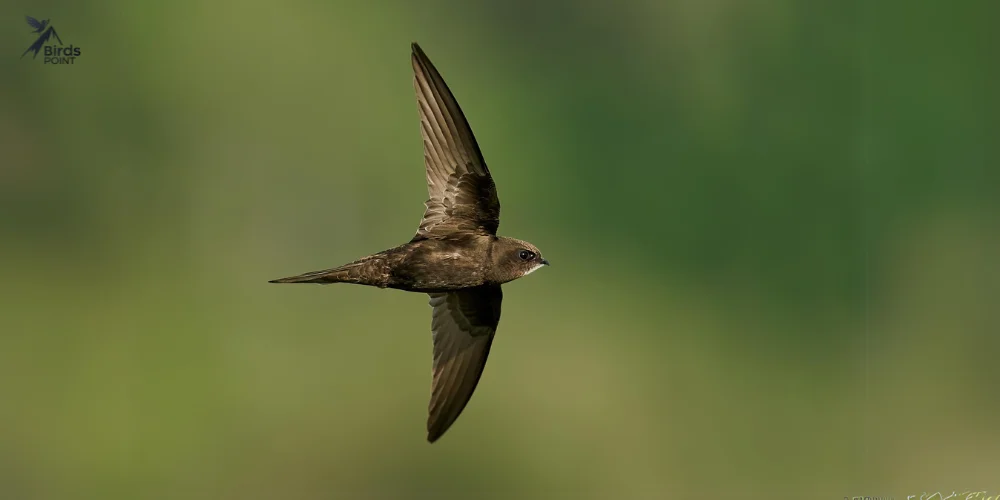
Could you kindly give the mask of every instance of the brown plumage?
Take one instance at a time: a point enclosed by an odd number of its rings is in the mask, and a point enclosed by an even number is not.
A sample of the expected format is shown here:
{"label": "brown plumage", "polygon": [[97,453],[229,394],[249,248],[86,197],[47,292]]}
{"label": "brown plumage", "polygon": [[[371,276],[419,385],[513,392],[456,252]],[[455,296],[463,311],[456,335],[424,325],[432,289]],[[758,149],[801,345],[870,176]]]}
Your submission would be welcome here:
{"label": "brown plumage", "polygon": [[428,293],[432,309],[433,357],[433,378],[427,425],[427,441],[434,442],[452,425],[467,404],[482,374],[500,317],[502,294],[500,285],[529,274],[548,263],[534,245],[517,239],[497,236],[500,208],[495,185],[464,114],[439,73],[418,45],[413,43],[411,57],[423,140],[426,176],[429,199],[416,235],[406,244],[368,256],[339,267],[271,281],[275,283],[349,283]]}

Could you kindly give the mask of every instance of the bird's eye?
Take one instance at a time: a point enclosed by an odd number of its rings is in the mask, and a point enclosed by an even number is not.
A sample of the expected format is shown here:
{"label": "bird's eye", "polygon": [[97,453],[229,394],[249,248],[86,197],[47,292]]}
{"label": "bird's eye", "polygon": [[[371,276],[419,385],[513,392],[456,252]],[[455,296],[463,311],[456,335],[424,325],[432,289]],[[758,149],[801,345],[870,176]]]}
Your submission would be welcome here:
{"label": "bird's eye", "polygon": [[533,259],[536,255],[532,252],[527,250],[521,250],[519,253],[519,258],[525,261],[529,261]]}

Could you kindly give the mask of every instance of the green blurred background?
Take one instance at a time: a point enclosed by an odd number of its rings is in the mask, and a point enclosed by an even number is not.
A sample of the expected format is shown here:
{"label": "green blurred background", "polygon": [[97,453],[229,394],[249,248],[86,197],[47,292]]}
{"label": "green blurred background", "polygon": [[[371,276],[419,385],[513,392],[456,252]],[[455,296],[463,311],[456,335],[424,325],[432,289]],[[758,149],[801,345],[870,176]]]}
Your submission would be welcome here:
{"label": "green blurred background", "polygon": [[[831,498],[977,490],[1000,492],[1000,370],[1000,268],[996,8],[988,2],[740,1],[506,2],[162,2],[14,0],[0,12],[0,308],[0,499],[668,498]],[[424,428],[430,377],[430,314],[426,296],[359,287],[271,286],[266,280],[332,266],[405,242],[415,230],[426,194],[409,56],[409,42],[418,41],[441,70],[467,113],[497,182],[504,209],[500,233],[534,242],[554,266],[505,287],[504,315],[485,375],[465,413],[439,443],[427,445]],[[20,55],[33,39],[23,15],[51,20],[64,42],[83,49],[74,66],[48,66]]]}

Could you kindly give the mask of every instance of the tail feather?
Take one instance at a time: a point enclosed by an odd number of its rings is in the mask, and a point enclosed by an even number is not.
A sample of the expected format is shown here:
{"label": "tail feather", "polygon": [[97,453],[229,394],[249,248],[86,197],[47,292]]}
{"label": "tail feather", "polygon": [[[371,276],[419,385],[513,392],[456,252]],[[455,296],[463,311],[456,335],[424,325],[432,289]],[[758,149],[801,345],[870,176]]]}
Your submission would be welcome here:
{"label": "tail feather", "polygon": [[349,283],[383,287],[387,286],[391,271],[390,265],[384,255],[376,254],[336,268],[312,272],[285,278],[270,280],[269,283],[313,283],[318,284]]}
{"label": "tail feather", "polygon": [[268,283],[313,283],[326,284],[342,282],[347,282],[350,277],[349,271],[346,269],[347,265],[342,267],[318,271],[311,272],[295,276],[272,280]]}

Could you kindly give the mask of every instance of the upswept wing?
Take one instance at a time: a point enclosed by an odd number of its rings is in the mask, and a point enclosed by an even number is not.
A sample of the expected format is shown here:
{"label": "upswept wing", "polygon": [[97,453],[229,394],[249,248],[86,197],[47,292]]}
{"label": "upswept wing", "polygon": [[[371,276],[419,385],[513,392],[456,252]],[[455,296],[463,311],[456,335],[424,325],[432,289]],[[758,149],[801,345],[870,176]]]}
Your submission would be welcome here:
{"label": "upswept wing", "polygon": [[41,22],[34,18],[29,16],[25,16],[26,21],[31,27],[37,29],[35,30],[39,30],[43,28],[44,26]]}
{"label": "upswept wing", "polygon": [[494,183],[469,125],[456,100],[439,73],[420,47],[413,43],[411,57],[414,74],[414,84],[420,113],[429,200],[425,203],[426,209],[415,239],[445,237],[456,232],[477,231],[495,235],[499,225],[500,205]]}

